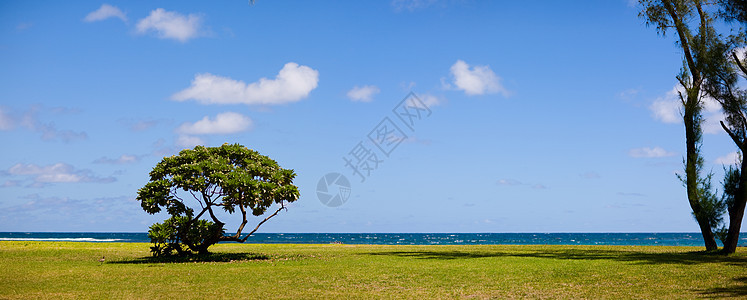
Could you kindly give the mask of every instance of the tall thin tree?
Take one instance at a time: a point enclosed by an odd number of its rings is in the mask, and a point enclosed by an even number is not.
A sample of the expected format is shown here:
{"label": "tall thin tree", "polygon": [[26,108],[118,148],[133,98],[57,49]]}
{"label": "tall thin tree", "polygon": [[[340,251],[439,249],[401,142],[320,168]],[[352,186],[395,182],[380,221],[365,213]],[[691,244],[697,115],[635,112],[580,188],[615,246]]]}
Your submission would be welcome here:
{"label": "tall thin tree", "polygon": [[[710,176],[703,176],[702,172],[704,160],[701,154],[702,138],[703,108],[704,104],[702,87],[704,79],[702,74],[706,63],[702,60],[704,51],[708,51],[708,46],[711,37],[708,33],[713,31],[710,17],[703,9],[703,0],[639,0],[643,8],[639,16],[646,20],[647,25],[653,25],[663,37],[669,30],[674,29],[678,35],[677,44],[683,52],[683,65],[680,72],[676,77],[685,92],[679,94],[682,106],[682,113],[686,139],[685,174],[681,179],[686,188],[688,200],[694,216],[700,228],[707,250],[717,250],[718,246],[715,240],[713,229],[719,224],[714,224],[714,214],[719,213],[712,209],[718,207],[716,198],[710,190]],[[694,33],[691,26],[695,29]]]}
{"label": "tall thin tree", "polygon": [[725,40],[715,39],[711,45],[706,61],[708,65],[704,70],[705,83],[704,88],[706,92],[720,103],[726,117],[726,123],[721,122],[721,126],[728,134],[737,147],[740,160],[736,166],[730,166],[726,173],[724,181],[724,197],[728,209],[729,223],[723,241],[724,245],[723,252],[727,254],[734,253],[738,244],[745,208],[747,204],[747,161],[743,159],[747,149],[747,90],[740,89],[738,83],[740,76],[747,79],[747,55],[739,56],[737,49],[745,45],[745,30],[742,26],[747,25],[747,5],[746,1],[719,0],[720,10],[718,15],[728,22],[737,22],[736,30]]}

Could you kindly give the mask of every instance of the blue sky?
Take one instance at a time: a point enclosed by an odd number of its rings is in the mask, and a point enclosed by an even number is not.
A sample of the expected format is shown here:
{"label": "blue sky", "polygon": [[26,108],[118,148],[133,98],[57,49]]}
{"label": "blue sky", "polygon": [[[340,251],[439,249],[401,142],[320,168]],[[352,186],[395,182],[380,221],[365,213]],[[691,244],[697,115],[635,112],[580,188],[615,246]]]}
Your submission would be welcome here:
{"label": "blue sky", "polygon": [[[377,1],[258,1],[252,6],[246,1],[194,2],[138,1],[5,1],[0,4],[0,101],[0,231],[116,231],[143,232],[166,216],[145,214],[134,197],[147,180],[149,171],[161,158],[198,144],[216,146],[226,143],[241,143],[295,170],[302,198],[261,228],[264,232],[698,232],[676,172],[681,172],[684,141],[674,91],[681,58],[671,36],[663,38],[636,16],[638,9],[627,0],[557,2],[413,0]],[[719,183],[723,164],[734,160],[735,147],[715,125],[721,113],[713,106],[708,107],[704,154]],[[320,178],[331,171],[341,173],[351,181],[351,196],[342,206],[328,207],[317,198],[316,189]],[[387,117],[406,135],[386,157],[367,137]],[[404,126],[392,110],[412,92],[431,110],[411,129]],[[378,165],[362,180],[345,163],[360,141],[362,148],[378,154]]]}

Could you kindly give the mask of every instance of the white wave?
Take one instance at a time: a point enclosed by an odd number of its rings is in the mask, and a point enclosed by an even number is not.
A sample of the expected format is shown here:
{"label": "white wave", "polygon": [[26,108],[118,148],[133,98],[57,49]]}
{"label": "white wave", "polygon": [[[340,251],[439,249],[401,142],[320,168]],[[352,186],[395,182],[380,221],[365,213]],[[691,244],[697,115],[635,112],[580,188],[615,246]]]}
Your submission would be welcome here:
{"label": "white wave", "polygon": [[107,239],[85,238],[0,238],[0,241],[62,241],[85,242],[108,242],[125,241],[125,239]]}

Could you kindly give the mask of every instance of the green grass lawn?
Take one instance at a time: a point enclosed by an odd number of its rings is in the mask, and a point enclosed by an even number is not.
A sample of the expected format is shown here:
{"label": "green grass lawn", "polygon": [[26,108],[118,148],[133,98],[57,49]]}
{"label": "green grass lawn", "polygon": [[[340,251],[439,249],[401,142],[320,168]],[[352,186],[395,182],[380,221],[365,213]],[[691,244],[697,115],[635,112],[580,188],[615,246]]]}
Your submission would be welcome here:
{"label": "green grass lawn", "polygon": [[[698,252],[699,247],[575,246],[506,246],[502,245],[456,246],[321,245],[223,244],[210,248],[216,255],[196,261],[185,260],[166,262],[153,260],[149,255],[149,244],[129,243],[95,243],[25,242],[0,242],[0,298],[248,298],[614,298],[672,298],[747,297],[747,251],[741,249],[734,255],[728,257]],[[107,256],[104,264],[97,261],[103,256]]]}

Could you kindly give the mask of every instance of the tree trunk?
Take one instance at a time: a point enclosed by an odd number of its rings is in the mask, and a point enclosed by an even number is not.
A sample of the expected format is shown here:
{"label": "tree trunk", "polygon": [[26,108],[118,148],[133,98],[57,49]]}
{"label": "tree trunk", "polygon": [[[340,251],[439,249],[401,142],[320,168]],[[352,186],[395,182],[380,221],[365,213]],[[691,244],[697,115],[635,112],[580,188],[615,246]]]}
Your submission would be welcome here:
{"label": "tree trunk", "polygon": [[729,226],[726,239],[725,239],[724,244],[723,253],[728,254],[734,253],[738,244],[742,221],[743,220],[745,207],[747,203],[747,174],[744,173],[747,169],[747,160],[743,159],[741,165],[739,186],[735,196],[733,205],[729,208]]}
{"label": "tree trunk", "polygon": [[698,221],[707,251],[713,251],[718,250],[718,245],[716,242],[715,237],[712,231],[710,226],[706,220],[702,221],[698,220]]}
{"label": "tree trunk", "polygon": [[723,253],[728,254],[734,253],[738,245],[741,226],[745,208],[745,199],[743,195],[741,201],[735,200],[733,212],[731,211],[729,212],[730,222],[728,230],[727,237],[724,243]]}
{"label": "tree trunk", "polygon": [[699,89],[694,92],[688,90],[687,101],[684,106],[684,122],[686,134],[686,150],[685,175],[685,181],[688,199],[691,207],[701,231],[707,251],[714,251],[718,249],[718,245],[708,220],[702,216],[701,197],[698,188],[699,181],[700,161],[699,145],[702,140],[697,116],[699,113],[697,104]]}

